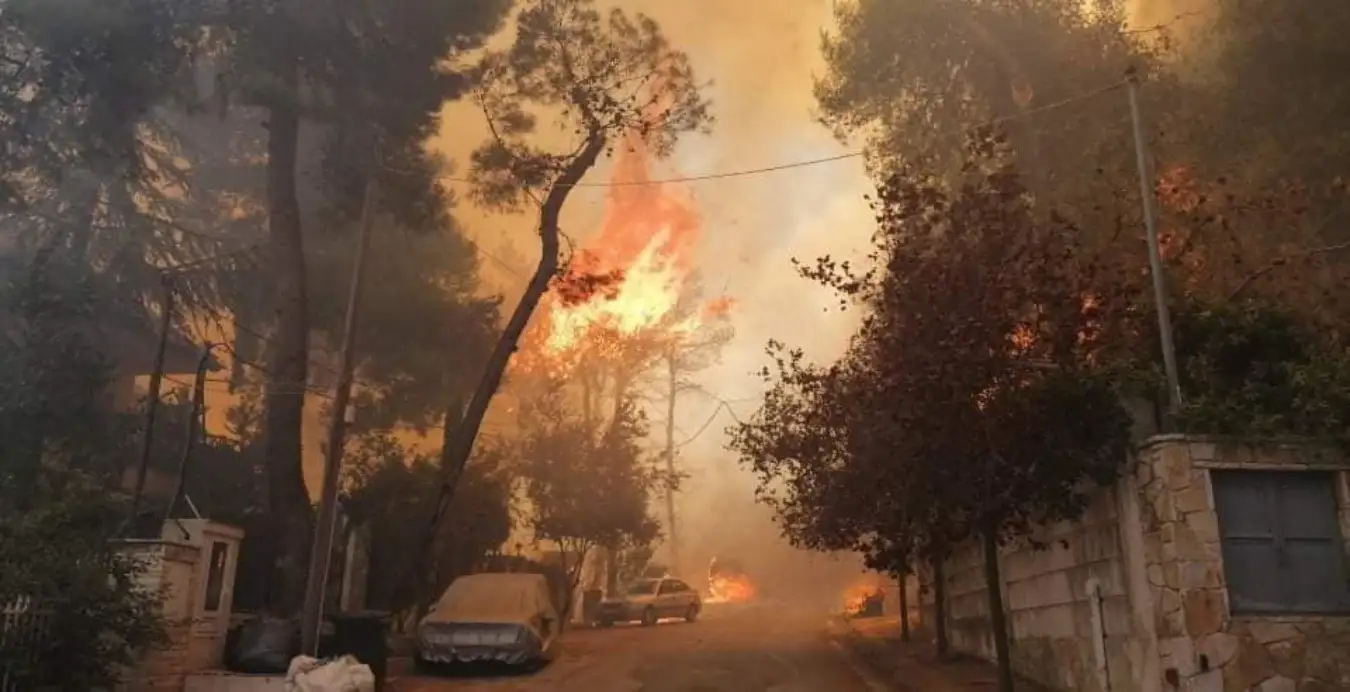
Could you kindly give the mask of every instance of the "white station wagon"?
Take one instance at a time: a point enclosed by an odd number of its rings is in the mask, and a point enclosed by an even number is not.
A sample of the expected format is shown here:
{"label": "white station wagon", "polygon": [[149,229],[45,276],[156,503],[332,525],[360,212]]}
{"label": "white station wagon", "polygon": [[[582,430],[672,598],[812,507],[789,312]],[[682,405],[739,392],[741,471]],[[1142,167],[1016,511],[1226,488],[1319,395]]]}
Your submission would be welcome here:
{"label": "white station wagon", "polygon": [[637,621],[647,626],[654,625],[661,618],[682,618],[689,622],[696,621],[702,607],[702,599],[698,592],[679,579],[666,577],[653,579],[640,579],[629,584],[620,596],[605,599],[600,604],[597,616],[598,623],[602,626],[610,626],[616,623]]}

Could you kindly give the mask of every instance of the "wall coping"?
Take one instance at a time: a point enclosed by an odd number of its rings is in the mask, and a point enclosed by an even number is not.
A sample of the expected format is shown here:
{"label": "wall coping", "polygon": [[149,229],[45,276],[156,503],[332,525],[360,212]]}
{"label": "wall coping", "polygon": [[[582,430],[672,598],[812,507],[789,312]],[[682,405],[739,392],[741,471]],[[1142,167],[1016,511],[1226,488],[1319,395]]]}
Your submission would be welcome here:
{"label": "wall coping", "polygon": [[1212,444],[1218,447],[1242,447],[1262,449],[1291,449],[1314,450],[1333,453],[1339,456],[1347,456],[1332,443],[1324,439],[1294,436],[1264,437],[1177,433],[1167,433],[1149,436],[1136,445],[1137,452],[1175,444]]}
{"label": "wall coping", "polygon": [[242,541],[246,532],[240,527],[206,518],[182,518],[165,521],[161,538],[179,532],[186,534],[182,540],[194,544],[204,537],[211,536],[224,538],[229,540]]}
{"label": "wall coping", "polygon": [[161,546],[183,548],[197,550],[197,546],[186,542],[161,539],[122,538],[109,541],[116,545],[120,545],[130,547],[150,547]]}

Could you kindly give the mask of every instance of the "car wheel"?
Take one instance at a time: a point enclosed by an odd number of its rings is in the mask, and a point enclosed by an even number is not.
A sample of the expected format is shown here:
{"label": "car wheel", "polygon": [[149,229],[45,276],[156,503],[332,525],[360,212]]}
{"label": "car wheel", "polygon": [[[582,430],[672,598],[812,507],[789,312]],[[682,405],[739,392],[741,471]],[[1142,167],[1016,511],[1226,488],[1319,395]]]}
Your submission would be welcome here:
{"label": "car wheel", "polygon": [[699,607],[695,604],[691,604],[688,608],[685,615],[685,620],[690,623],[695,622],[699,614]]}
{"label": "car wheel", "polygon": [[607,618],[598,620],[597,625],[601,628],[610,628],[614,626],[615,622],[612,620]]}
{"label": "car wheel", "polygon": [[641,623],[644,626],[651,626],[657,624],[657,617],[653,608],[649,606],[642,612]]}

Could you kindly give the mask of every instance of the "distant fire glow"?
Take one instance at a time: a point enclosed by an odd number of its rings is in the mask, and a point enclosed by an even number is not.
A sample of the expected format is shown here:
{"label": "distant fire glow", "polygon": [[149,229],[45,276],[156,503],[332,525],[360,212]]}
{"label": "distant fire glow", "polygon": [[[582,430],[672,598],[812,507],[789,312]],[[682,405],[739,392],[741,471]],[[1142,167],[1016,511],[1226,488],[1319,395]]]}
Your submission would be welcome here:
{"label": "distant fire glow", "polygon": [[709,595],[706,601],[712,603],[741,603],[751,601],[756,597],[757,591],[752,581],[744,575],[726,575],[709,578]]}
{"label": "distant fire glow", "polygon": [[845,590],[843,598],[844,613],[857,613],[862,612],[869,599],[873,599],[883,593],[881,586],[875,582],[870,581],[863,583],[859,583]]}

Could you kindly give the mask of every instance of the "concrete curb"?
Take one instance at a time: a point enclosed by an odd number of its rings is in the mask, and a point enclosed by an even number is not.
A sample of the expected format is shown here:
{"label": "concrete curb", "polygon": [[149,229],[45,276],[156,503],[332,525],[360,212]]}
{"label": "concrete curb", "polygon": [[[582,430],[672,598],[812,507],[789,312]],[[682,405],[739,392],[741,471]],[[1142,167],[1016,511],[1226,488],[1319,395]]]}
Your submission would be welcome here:
{"label": "concrete curb", "polygon": [[885,671],[878,671],[875,666],[869,665],[858,649],[858,633],[846,619],[837,617],[826,620],[826,628],[831,645],[839,652],[850,669],[859,677],[870,692],[895,692],[898,688],[893,682],[887,682]]}

